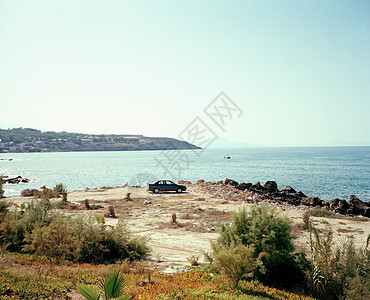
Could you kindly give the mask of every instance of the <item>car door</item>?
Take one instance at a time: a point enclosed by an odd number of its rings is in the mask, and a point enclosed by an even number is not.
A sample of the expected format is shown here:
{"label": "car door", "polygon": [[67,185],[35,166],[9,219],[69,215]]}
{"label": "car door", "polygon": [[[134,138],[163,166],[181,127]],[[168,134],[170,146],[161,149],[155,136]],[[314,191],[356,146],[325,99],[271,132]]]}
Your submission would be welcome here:
{"label": "car door", "polygon": [[158,186],[160,190],[161,191],[166,191],[166,186],[165,181],[160,181],[158,182]]}
{"label": "car door", "polygon": [[171,181],[167,180],[166,183],[168,192],[169,191],[176,191],[176,187],[177,187],[175,183]]}

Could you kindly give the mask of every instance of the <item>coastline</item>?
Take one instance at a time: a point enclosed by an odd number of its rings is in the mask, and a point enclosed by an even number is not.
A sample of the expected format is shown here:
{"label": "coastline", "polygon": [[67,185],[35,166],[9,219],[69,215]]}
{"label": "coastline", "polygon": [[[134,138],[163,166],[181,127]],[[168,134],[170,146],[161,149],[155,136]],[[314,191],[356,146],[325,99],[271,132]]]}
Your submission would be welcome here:
{"label": "coastline", "polygon": [[[223,222],[230,222],[232,213],[244,209],[248,210],[255,205],[265,204],[275,207],[290,219],[293,229],[294,242],[296,249],[309,252],[309,232],[301,227],[303,214],[313,208],[302,205],[296,206],[286,203],[271,203],[265,200],[255,203],[251,203],[247,201],[235,201],[212,194],[205,189],[206,184],[200,183],[196,184],[186,184],[188,188],[186,192],[180,194],[174,193],[164,193],[156,194],[148,193],[144,187],[127,186],[114,188],[77,190],[68,193],[68,202],[79,206],[72,209],[68,208],[57,210],[67,216],[90,214],[104,219],[106,225],[116,225],[119,218],[111,218],[106,216],[109,206],[114,206],[117,217],[124,217],[131,232],[149,238],[149,245],[153,250],[149,260],[159,265],[164,273],[180,273],[187,269],[189,264],[188,259],[191,255],[199,256],[199,262],[203,261],[203,252],[211,250],[209,240],[216,240],[218,236],[218,223]],[[353,237],[355,246],[359,248],[363,247],[370,230],[370,219],[363,217],[352,218],[341,216],[337,218],[316,217],[312,216],[311,219],[314,226],[323,232],[327,226],[331,227],[334,233],[335,242],[338,246],[345,237]],[[19,207],[24,203],[32,201],[32,197],[24,197],[17,195],[4,199]],[[90,204],[103,206],[95,210],[85,210],[84,205],[86,198]],[[173,213],[177,215],[177,225],[173,226],[170,222]],[[126,193],[130,193],[131,201],[125,201]],[[53,203],[59,203],[61,199],[52,199]],[[147,200],[151,204],[144,204]]]}

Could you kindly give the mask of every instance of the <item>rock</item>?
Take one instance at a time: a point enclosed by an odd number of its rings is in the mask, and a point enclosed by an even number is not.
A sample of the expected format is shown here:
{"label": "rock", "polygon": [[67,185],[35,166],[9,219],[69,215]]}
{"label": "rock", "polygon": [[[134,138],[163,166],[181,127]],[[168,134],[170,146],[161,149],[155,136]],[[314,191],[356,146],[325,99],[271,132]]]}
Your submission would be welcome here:
{"label": "rock", "polygon": [[297,196],[301,198],[306,197],[308,197],[302,192],[300,191],[296,193],[295,192],[296,196]]}
{"label": "rock", "polygon": [[179,179],[178,184],[184,185],[185,183],[185,181],[184,180],[180,180]]}
{"label": "rock", "polygon": [[151,203],[151,201],[145,200],[143,204],[146,205],[152,204]]}
{"label": "rock", "polygon": [[237,186],[239,183],[231,179],[226,178],[224,183],[226,184],[224,185],[228,185]]}
{"label": "rock", "polygon": [[196,184],[203,184],[205,181],[202,179],[201,179],[197,181]]}
{"label": "rock", "polygon": [[216,184],[220,185],[224,183],[223,180],[219,180],[221,181],[217,181]]}
{"label": "rock", "polygon": [[324,206],[324,201],[317,197],[303,197],[300,202],[305,205],[308,206],[314,207],[316,206],[320,206],[320,207]]}
{"label": "rock", "polygon": [[291,193],[296,193],[296,190],[290,186],[287,186],[283,189],[279,191],[289,193],[293,194]]}
{"label": "rock", "polygon": [[264,186],[265,190],[269,192],[274,192],[278,191],[278,187],[276,182],[274,181],[267,181]]}
{"label": "rock", "polygon": [[235,187],[239,190],[245,191],[243,190],[249,189],[252,185],[252,183],[241,183]]}
{"label": "rock", "polygon": [[25,183],[29,183],[30,181],[31,180],[27,178],[23,178],[22,176],[16,176],[18,177],[5,179],[4,178],[3,176],[4,181],[4,183],[13,184]]}
{"label": "rock", "polygon": [[342,199],[341,199],[336,198],[330,201],[329,202],[329,206],[330,210],[331,210],[337,213],[345,215],[346,214],[348,209],[349,209],[349,205],[347,201]]}
{"label": "rock", "polygon": [[259,181],[258,182],[250,187],[250,190],[258,192],[262,192],[264,191],[264,187],[261,185]]}
{"label": "rock", "polygon": [[[368,206],[354,195],[352,195],[351,194],[349,203],[350,209],[349,207],[348,213],[355,215],[361,215],[365,216],[365,211],[368,211]],[[367,217],[369,217],[368,215]]]}

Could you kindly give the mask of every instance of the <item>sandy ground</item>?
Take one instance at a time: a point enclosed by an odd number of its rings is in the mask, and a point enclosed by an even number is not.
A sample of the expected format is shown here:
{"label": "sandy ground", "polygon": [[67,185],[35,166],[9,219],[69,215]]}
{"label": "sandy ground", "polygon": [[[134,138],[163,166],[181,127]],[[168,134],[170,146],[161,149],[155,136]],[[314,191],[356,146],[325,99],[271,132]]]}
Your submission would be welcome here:
{"label": "sandy ground", "polygon": [[[148,237],[148,243],[152,250],[149,260],[160,267],[161,271],[167,273],[175,273],[184,271],[190,264],[188,260],[196,258],[200,262],[204,262],[203,251],[210,251],[210,241],[218,239],[218,223],[231,221],[231,213],[244,208],[248,210],[252,204],[235,201],[230,202],[213,197],[209,194],[202,193],[191,187],[185,192],[180,194],[172,193],[164,193],[156,194],[148,193],[144,187],[123,187],[108,189],[91,189],[83,191],[75,191],[68,193],[68,202],[83,204],[86,198],[90,204],[100,205],[104,207],[94,211],[82,209],[74,210],[60,210],[65,214],[84,214],[91,213],[101,217],[107,214],[109,205],[113,205],[117,216],[125,216],[129,230],[135,234]],[[316,227],[322,230],[327,226],[331,227],[334,232],[334,240],[338,243],[342,242],[346,237],[353,237],[356,247],[363,247],[370,232],[370,220],[363,217],[362,221],[357,219],[333,219],[312,217],[312,221]],[[298,225],[302,223],[303,208],[285,206],[280,208],[283,214],[287,215],[295,226],[293,227],[294,242],[297,248],[309,252],[309,233],[301,229]],[[32,200],[32,197],[13,196],[6,199],[18,205]],[[105,225],[115,225],[119,219],[105,217]],[[132,202],[124,200],[127,193],[131,193]],[[172,214],[176,214],[177,222],[171,224]],[[149,200],[151,204],[143,204]]]}

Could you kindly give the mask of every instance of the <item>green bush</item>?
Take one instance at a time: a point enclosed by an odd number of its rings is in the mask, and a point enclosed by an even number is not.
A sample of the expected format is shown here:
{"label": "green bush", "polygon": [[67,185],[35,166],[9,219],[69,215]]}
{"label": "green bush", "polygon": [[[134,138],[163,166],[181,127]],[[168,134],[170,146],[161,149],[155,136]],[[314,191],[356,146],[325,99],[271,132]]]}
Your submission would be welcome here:
{"label": "green bush", "polygon": [[344,298],[347,293],[347,299],[369,299],[360,297],[354,298],[351,296],[361,293],[369,295],[369,290],[366,291],[366,286],[369,287],[370,269],[370,257],[368,245],[361,251],[356,250],[353,244],[353,239],[344,240],[341,245],[334,250],[333,247],[333,234],[331,230],[327,229],[321,237],[315,228],[311,227],[310,236],[311,252],[312,252],[310,269],[307,273],[309,286],[313,295],[318,298],[323,299],[337,299]]}
{"label": "green bush", "polygon": [[149,251],[145,238],[135,237],[128,231],[126,224],[123,219],[120,219],[117,225],[113,227],[106,225],[102,222],[98,222],[95,216],[76,217],[63,218],[54,212],[52,204],[46,195],[42,195],[40,200],[33,200],[29,203],[24,211],[18,211],[15,209],[9,209],[6,204],[0,203],[1,214],[0,223],[0,243],[9,244],[8,250],[17,252],[24,251],[51,258],[58,260],[69,260],[73,261],[94,263],[111,262],[124,259],[137,260],[145,258]]}
{"label": "green bush", "polygon": [[[231,226],[223,224],[220,225],[221,233],[217,241],[217,246],[232,247],[236,247],[239,245],[254,246],[254,258],[261,260],[263,264],[263,268],[258,268],[255,273],[255,278],[265,283],[277,286],[290,287],[303,279],[303,274],[299,268],[293,252],[294,250],[290,233],[291,227],[289,220],[285,217],[281,216],[275,208],[270,208],[266,205],[252,207],[250,214],[243,210],[233,215],[233,220]],[[218,254],[213,250],[213,256]]]}
{"label": "green bush", "polygon": [[313,209],[306,212],[311,216],[318,217],[322,217],[336,219],[345,219],[346,217],[342,215],[336,214],[335,212],[324,209]]}
{"label": "green bush", "polygon": [[66,186],[61,183],[57,184],[53,189],[54,195],[56,197],[58,197],[64,193],[68,192],[67,191],[67,190]]}
{"label": "green bush", "polygon": [[123,219],[119,219],[118,224],[114,227],[105,225],[92,216],[80,217],[74,220],[73,232],[77,237],[81,245],[81,248],[79,261],[84,262],[91,262],[95,263],[108,262],[125,259],[138,260],[145,258],[149,251],[147,244],[146,239],[141,237],[135,237],[127,230],[127,226]]}
{"label": "green bush", "polygon": [[3,198],[4,193],[3,186],[4,181],[3,180],[3,176],[0,176],[0,199]]}
{"label": "green bush", "polygon": [[23,241],[26,233],[24,224],[22,221],[23,216],[15,209],[7,210],[7,211],[0,220],[0,240],[4,243],[9,244],[7,249],[10,251],[21,251],[24,242]]}
{"label": "green bush", "polygon": [[231,246],[221,246],[216,243],[212,243],[212,248],[214,256],[212,262],[214,270],[223,274],[230,278],[232,282],[236,285],[240,280],[245,279],[254,278],[254,273],[257,269],[262,267],[262,264],[259,258],[254,257],[255,250],[253,246],[245,246],[240,244]]}
{"label": "green bush", "polygon": [[45,256],[49,258],[55,258],[58,260],[62,260],[66,259],[76,261],[79,256],[79,250],[77,238],[73,234],[72,227],[69,220],[58,218],[52,221],[49,226],[42,226],[39,222],[31,233],[26,236],[25,241],[27,244],[22,248],[26,252],[31,252],[41,256]]}

